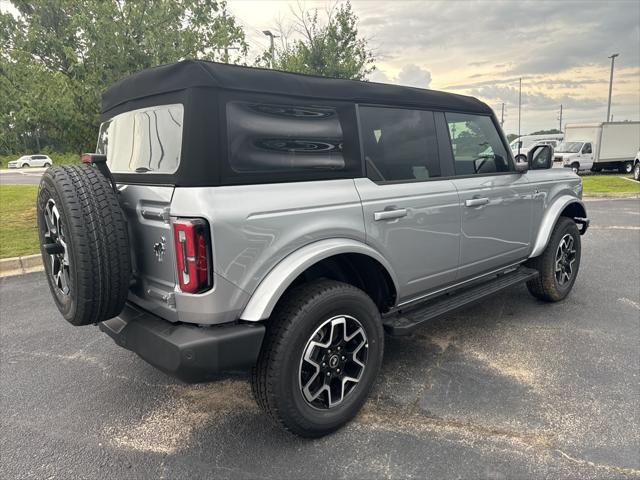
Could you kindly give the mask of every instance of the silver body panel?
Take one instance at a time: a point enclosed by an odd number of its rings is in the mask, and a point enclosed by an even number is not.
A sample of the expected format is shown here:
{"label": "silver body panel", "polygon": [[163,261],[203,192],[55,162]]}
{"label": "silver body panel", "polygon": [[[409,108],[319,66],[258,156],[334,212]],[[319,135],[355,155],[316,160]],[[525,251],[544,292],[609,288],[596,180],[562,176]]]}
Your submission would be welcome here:
{"label": "silver body panel", "polygon": [[[258,321],[268,318],[282,293],[305,269],[325,258],[343,253],[358,253],[370,256],[385,268],[393,280],[397,293],[397,305],[403,305],[428,297],[473,278],[520,263],[542,252],[560,213],[570,203],[580,203],[581,185],[579,178],[567,169],[532,170],[524,174],[508,174],[390,184],[377,184],[366,178],[261,185],[190,188],[157,187],[130,185],[120,187],[122,205],[128,219],[133,244],[134,278],[129,300],[168,320],[205,325],[229,322],[237,320]],[[210,223],[213,248],[214,287],[203,294],[183,294],[176,286],[174,253],[171,222],[178,217],[202,217]],[[165,238],[162,262],[158,260],[153,246]],[[479,205],[466,203],[479,198],[489,200]]]}
{"label": "silver body panel", "polygon": [[[455,280],[459,261],[460,239],[460,210],[458,194],[452,180],[443,180],[379,185],[366,178],[354,180],[361,198],[367,236],[365,241],[387,259],[397,273],[400,287],[399,294],[400,301]],[[374,219],[377,212],[391,211],[395,209],[406,210],[406,215],[398,218]]]}

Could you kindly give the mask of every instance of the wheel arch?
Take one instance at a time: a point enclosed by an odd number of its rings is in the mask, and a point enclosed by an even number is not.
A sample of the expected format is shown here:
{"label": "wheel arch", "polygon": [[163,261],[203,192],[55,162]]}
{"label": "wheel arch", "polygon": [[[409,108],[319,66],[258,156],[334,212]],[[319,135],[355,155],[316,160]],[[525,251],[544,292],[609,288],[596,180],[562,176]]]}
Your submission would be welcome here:
{"label": "wheel arch", "polygon": [[539,229],[530,258],[539,256],[543,252],[547,245],[552,232],[557,222],[560,217],[566,217],[574,219],[587,219],[586,209],[583,202],[577,198],[569,195],[562,195],[548,208],[544,216]]}
{"label": "wheel arch", "polygon": [[377,251],[364,243],[350,239],[337,238],[318,241],[301,248],[290,254],[273,268],[260,283],[240,315],[240,320],[257,321],[268,319],[276,305],[289,288],[293,287],[309,278],[331,278],[349,283],[362,289],[371,296],[381,310],[391,306],[396,303],[398,292],[398,281],[388,261]]}

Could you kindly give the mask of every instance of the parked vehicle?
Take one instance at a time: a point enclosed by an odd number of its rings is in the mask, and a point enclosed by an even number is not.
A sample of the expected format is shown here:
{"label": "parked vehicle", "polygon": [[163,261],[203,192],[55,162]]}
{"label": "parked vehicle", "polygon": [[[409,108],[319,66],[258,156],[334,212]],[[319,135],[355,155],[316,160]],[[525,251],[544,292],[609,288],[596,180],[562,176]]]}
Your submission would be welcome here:
{"label": "parked vehicle", "polygon": [[8,168],[16,168],[39,167],[49,167],[53,165],[53,161],[46,155],[25,155],[16,160],[7,163]]}
{"label": "parked vehicle", "polygon": [[640,181],[640,151],[639,149],[634,159],[634,161],[633,176],[636,181]]}
{"label": "parked vehicle", "polygon": [[562,140],[564,135],[562,134],[540,134],[536,135],[527,135],[516,138],[510,143],[510,147],[515,158],[518,162],[526,161],[528,151],[535,146],[540,145],[550,145],[555,148]]}
{"label": "parked vehicle", "polygon": [[604,169],[616,169],[622,173],[631,173],[633,169],[633,158],[640,145],[640,122],[603,122],[588,124],[570,124],[566,125],[564,142],[555,149],[555,161],[562,161],[564,167],[570,168],[575,172],[586,170],[598,172]]}
{"label": "parked vehicle", "polygon": [[579,177],[564,169],[551,170],[552,148],[543,145],[529,151],[527,162],[515,163],[492,109],[475,98],[405,87],[310,76],[199,61],[186,61],[139,72],[114,84],[103,96],[103,119],[96,153],[83,155],[86,165],[54,167],[43,174],[37,207],[42,254],[52,295],[64,318],[74,325],[98,324],[103,332],[156,367],[189,382],[210,379],[224,371],[252,367],[251,384],[257,403],[278,424],[300,436],[317,437],[335,430],[352,418],[364,404],[382,363],[385,333],[404,336],[434,318],[523,281],[535,297],[552,303],[564,299],[572,289],[580,267],[581,237],[589,226]]}

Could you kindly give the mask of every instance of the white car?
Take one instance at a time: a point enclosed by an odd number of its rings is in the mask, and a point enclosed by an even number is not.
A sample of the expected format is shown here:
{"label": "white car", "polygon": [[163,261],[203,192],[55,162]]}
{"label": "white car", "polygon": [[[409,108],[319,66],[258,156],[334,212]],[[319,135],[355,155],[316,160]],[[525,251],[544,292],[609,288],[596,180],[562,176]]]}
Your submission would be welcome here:
{"label": "white car", "polygon": [[37,167],[50,167],[54,162],[46,155],[25,155],[14,161],[8,162],[8,168],[14,168]]}

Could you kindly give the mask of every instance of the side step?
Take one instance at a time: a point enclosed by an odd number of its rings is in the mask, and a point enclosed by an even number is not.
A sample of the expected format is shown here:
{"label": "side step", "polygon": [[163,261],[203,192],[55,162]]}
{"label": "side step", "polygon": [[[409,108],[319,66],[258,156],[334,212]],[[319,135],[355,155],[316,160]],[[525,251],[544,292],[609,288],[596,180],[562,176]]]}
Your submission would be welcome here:
{"label": "side step", "polygon": [[397,336],[410,334],[415,328],[428,321],[468,305],[481,299],[514,285],[528,281],[535,278],[539,275],[538,271],[520,266],[517,270],[496,276],[495,278],[465,289],[447,294],[396,315],[388,317],[383,319],[383,324],[386,332],[391,335]]}

